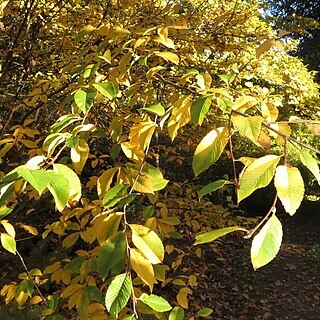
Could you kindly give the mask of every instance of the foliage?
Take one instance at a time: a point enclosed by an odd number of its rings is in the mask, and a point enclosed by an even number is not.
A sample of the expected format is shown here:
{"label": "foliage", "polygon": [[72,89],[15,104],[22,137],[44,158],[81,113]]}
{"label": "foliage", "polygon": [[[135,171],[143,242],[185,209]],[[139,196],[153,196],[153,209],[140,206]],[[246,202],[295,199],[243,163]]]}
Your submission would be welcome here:
{"label": "foliage", "polygon": [[[200,198],[221,188],[233,187],[240,202],[258,189],[269,185],[273,179],[277,194],[272,207],[255,227],[223,225],[224,221],[208,226],[186,216],[198,244],[208,242],[234,231],[241,231],[245,238],[253,237],[251,257],[254,270],[272,261],[280,248],[282,236],[282,224],[276,216],[275,208],[278,197],[289,215],[295,214],[304,196],[304,183],[298,169],[289,163],[290,152],[301,153],[301,161],[319,181],[319,169],[313,153],[320,152],[292,135],[291,126],[317,124],[318,86],[300,60],[287,54],[295,45],[283,41],[261,16],[258,1],[126,1],[24,1],[6,1],[1,5],[2,57],[1,77],[4,94],[4,103],[0,158],[4,168],[1,172],[0,191],[1,244],[5,250],[18,256],[25,270],[18,278],[22,281],[5,284],[0,293],[8,304],[15,299],[20,308],[26,304],[43,304],[42,318],[51,319],[75,318],[75,309],[81,319],[143,319],[150,316],[161,319],[182,319],[197,280],[196,275],[170,278],[165,273],[175,273],[186,253],[178,248],[175,241],[183,237],[178,228],[181,218],[170,211],[168,194],[173,192],[176,197],[182,189],[184,199],[193,191],[191,183],[185,187],[168,180],[170,167],[161,165],[173,147],[160,149],[160,137],[168,136],[173,144],[180,138],[180,149],[194,156],[188,170],[201,178],[223,154],[232,163],[233,171],[228,178],[224,177],[201,188],[198,194]],[[61,248],[42,270],[36,268],[29,270],[20,251],[17,230],[23,230],[35,236],[40,232],[43,238],[52,237]],[[47,212],[42,225],[30,226],[22,221],[45,199]],[[170,305],[160,290],[171,282],[181,287]],[[255,158],[250,151],[244,152],[235,143],[240,140],[248,142],[261,150],[263,156]],[[204,305],[193,316],[208,317],[213,311]],[[173,158],[175,171],[182,160],[176,154]],[[167,263],[166,258],[173,251],[176,255],[173,261]],[[276,146],[277,154],[269,153]],[[225,227],[219,231],[211,227]]]}

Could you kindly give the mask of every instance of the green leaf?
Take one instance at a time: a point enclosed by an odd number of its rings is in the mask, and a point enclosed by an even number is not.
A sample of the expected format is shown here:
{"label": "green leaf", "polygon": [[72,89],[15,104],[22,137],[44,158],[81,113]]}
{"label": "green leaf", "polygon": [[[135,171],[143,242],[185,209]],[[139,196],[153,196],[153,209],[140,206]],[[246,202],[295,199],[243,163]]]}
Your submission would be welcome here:
{"label": "green leaf", "polygon": [[241,135],[256,143],[257,142],[261,132],[261,127],[263,119],[263,118],[259,116],[253,116],[247,117],[239,115],[235,116],[232,116],[232,120],[234,127],[238,130]]}
{"label": "green leaf", "polygon": [[98,91],[98,92],[102,94],[102,95],[110,100],[114,99],[117,95],[117,91],[113,83],[111,82],[104,82],[102,83],[95,84],[93,85]]}
{"label": "green leaf", "polygon": [[84,290],[85,295],[88,297],[90,301],[96,301],[100,303],[103,303],[103,297],[101,292],[98,287],[94,286],[86,286]]}
{"label": "green leaf", "polygon": [[164,248],[161,240],[155,232],[148,228],[144,226],[135,224],[131,224],[130,227],[132,230],[132,241],[134,244],[144,255],[152,264],[157,264],[162,262],[164,257]]}
{"label": "green leaf", "polygon": [[202,317],[207,317],[214,311],[210,308],[204,308],[202,309],[197,312],[197,316]]}
{"label": "green leaf", "polygon": [[0,220],[1,220],[12,212],[13,209],[9,207],[0,207]]}
{"label": "green leaf", "polygon": [[65,128],[70,124],[77,121],[82,120],[78,115],[74,114],[68,114],[60,117],[51,127],[52,134],[53,133],[57,133],[61,131]]}
{"label": "green leaf", "polygon": [[111,269],[117,265],[121,260],[125,260],[127,247],[125,234],[123,232],[119,232],[107,240],[105,244],[101,247],[98,254],[97,263],[97,270],[101,278],[105,279]]}
{"label": "green leaf", "polygon": [[198,193],[199,200],[205,195],[209,193],[213,192],[221,188],[225,185],[231,183],[230,181],[224,180],[217,180],[207,185],[201,189]]}
{"label": "green leaf", "polygon": [[16,243],[15,239],[8,234],[6,233],[1,233],[1,238],[0,236],[1,243],[4,249],[5,249],[11,253],[16,254]]}
{"label": "green leaf", "polygon": [[200,234],[201,235],[196,236],[196,240],[194,244],[195,245],[211,242],[223,236],[232,232],[239,231],[243,231],[247,232],[248,231],[244,228],[236,226],[232,227],[229,227],[223,228],[216,230]]}
{"label": "green leaf", "polygon": [[81,111],[86,114],[89,110],[96,96],[97,92],[95,89],[90,89],[90,88],[85,90],[79,89],[77,90],[74,95],[74,100],[76,104]]}
{"label": "green leaf", "polygon": [[218,75],[220,79],[228,85],[233,81],[236,75],[234,74],[236,73],[232,73],[230,74],[226,74]]}
{"label": "green leaf", "polygon": [[161,190],[166,187],[167,183],[168,185],[169,180],[164,179],[161,171],[157,168],[153,167],[149,165],[145,165],[142,171],[142,173],[146,175],[151,181],[153,187],[153,191],[157,191]]}
{"label": "green leaf", "polygon": [[320,185],[320,173],[318,164],[316,159],[311,155],[309,151],[305,150],[304,150],[300,152],[300,159],[304,166],[305,165],[315,177],[316,178],[319,185]]}
{"label": "green leaf", "polygon": [[159,116],[163,116],[165,114],[165,110],[163,106],[160,104],[155,104],[150,106],[138,109],[139,111],[143,111]]}
{"label": "green leaf", "polygon": [[184,308],[178,307],[174,307],[171,312],[169,316],[169,320],[184,320],[185,314],[184,310],[182,309]]}
{"label": "green leaf", "polygon": [[55,201],[56,207],[61,213],[66,206],[68,202],[70,191],[70,185],[67,179],[63,176],[61,174],[57,174],[53,171],[51,170],[47,170],[49,171],[46,171],[48,179],[49,184],[48,185],[48,189],[53,196]]}
{"label": "green leaf", "polygon": [[49,302],[49,308],[54,312],[55,312],[58,306],[59,300],[59,295],[55,294],[51,296]]}
{"label": "green leaf", "polygon": [[50,157],[54,152],[57,146],[63,143],[68,137],[68,133],[53,133],[46,137],[46,138],[43,144],[43,149],[46,153],[47,151],[47,156]]}
{"label": "green leaf", "polygon": [[221,127],[211,131],[205,136],[197,147],[195,151],[192,166],[194,172],[196,176],[202,172],[206,170],[214,163],[218,160],[224,149],[228,141],[229,137],[229,131],[227,127]]}
{"label": "green leaf", "polygon": [[241,175],[239,183],[240,183],[239,188],[237,194],[239,203],[241,201],[250,195],[256,190],[260,188],[266,187],[270,182],[275,174],[275,170],[277,165],[280,160],[281,156],[271,155],[267,155],[265,156],[254,160],[246,167],[245,167],[244,171]]}
{"label": "green leaf", "polygon": [[192,123],[198,125],[202,126],[201,125],[204,119],[210,108],[213,96],[209,96],[203,96],[199,98],[194,101],[193,102],[191,106],[191,119]]}
{"label": "green leaf", "polygon": [[125,195],[126,191],[126,186],[122,184],[118,184],[110,189],[106,194],[103,199],[103,205],[108,208],[115,206]]}
{"label": "green leaf", "polygon": [[146,220],[150,218],[154,213],[155,209],[153,205],[149,205],[151,206],[146,207],[143,212],[143,216],[144,220]]}
{"label": "green leaf", "polygon": [[223,98],[217,97],[217,105],[219,109],[225,113],[230,113],[232,109],[232,105],[233,105],[231,100],[227,98]]}
{"label": "green leaf", "polygon": [[277,167],[275,177],[274,183],[277,191],[277,195],[278,195],[286,211],[291,215],[293,215],[299,207],[303,199],[304,193],[304,183],[301,175],[299,169],[291,166],[281,165]]}
{"label": "green leaf", "polygon": [[61,175],[66,179],[67,179],[70,187],[68,199],[69,203],[70,202],[76,201],[77,202],[80,200],[81,196],[81,182],[77,174],[71,169],[68,166],[60,164],[54,164],[53,167],[54,171]]}
{"label": "green leaf", "polygon": [[83,77],[85,78],[89,78],[89,79],[93,77],[96,73],[98,69],[99,65],[97,64],[91,64],[87,66],[86,67],[83,73]]}
{"label": "green leaf", "polygon": [[272,261],[277,254],[280,248],[282,240],[282,226],[280,222],[274,214],[267,222],[260,231],[254,238],[252,242],[251,251],[251,259],[254,270],[256,270]]}
{"label": "green leaf", "polygon": [[17,170],[18,174],[25,180],[31,184],[38,192],[41,195],[46,188],[47,188],[49,183],[48,179],[49,179],[48,173],[47,171],[39,170],[31,170],[27,169],[23,166],[20,166]]}
{"label": "green leaf", "polygon": [[163,298],[159,296],[152,294],[149,295],[144,293],[140,296],[139,300],[150,307],[154,310],[158,312],[165,312],[171,310],[172,308],[168,302]]}
{"label": "green leaf", "polygon": [[117,317],[118,313],[125,307],[128,302],[131,295],[132,289],[132,284],[130,276],[126,272],[115,277],[110,284],[107,291],[105,299],[105,305],[108,311],[112,317]]}

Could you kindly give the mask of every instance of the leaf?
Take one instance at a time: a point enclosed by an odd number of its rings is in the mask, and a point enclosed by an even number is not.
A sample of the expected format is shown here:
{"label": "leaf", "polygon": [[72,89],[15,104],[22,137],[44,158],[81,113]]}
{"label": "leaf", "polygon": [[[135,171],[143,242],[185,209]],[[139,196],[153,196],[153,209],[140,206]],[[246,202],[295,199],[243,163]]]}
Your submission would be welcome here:
{"label": "leaf", "polygon": [[316,159],[311,155],[309,151],[305,150],[304,150],[300,152],[300,159],[304,166],[305,165],[315,177],[316,178],[319,185],[320,185],[320,173],[318,164]]}
{"label": "leaf", "polygon": [[199,175],[201,173],[209,168],[212,164],[216,162],[222,153],[228,141],[229,137],[229,131],[227,127],[221,127],[211,131],[202,139],[200,143],[197,147],[194,154],[193,161],[192,165],[195,176]]}
{"label": "leaf", "polygon": [[233,73],[229,74],[226,74],[218,75],[220,79],[228,85],[233,81],[236,75]]}
{"label": "leaf", "polygon": [[154,213],[155,209],[153,205],[150,205],[144,209],[143,212],[143,218],[144,220],[148,220]]}
{"label": "leaf", "polygon": [[144,174],[151,180],[153,191],[157,191],[161,190],[165,188],[169,181],[169,180],[163,178],[163,176],[161,172],[158,168],[153,167],[149,165],[146,165],[143,167],[142,174]]}
{"label": "leaf", "polygon": [[38,192],[41,195],[46,188],[47,188],[49,183],[48,179],[50,179],[47,171],[39,170],[31,170],[27,169],[23,166],[21,166],[17,168],[17,170],[18,174],[25,180],[31,184]]}
{"label": "leaf", "polygon": [[173,106],[172,112],[167,124],[168,128],[168,133],[172,141],[174,140],[177,135],[178,130],[184,126],[190,121],[191,117],[190,113],[191,101],[190,102],[191,95],[186,95],[188,96],[183,96],[176,101]]}
{"label": "leaf", "polygon": [[119,169],[117,168],[111,168],[103,172],[103,174],[98,178],[97,183],[97,189],[98,195],[100,199],[103,198],[110,189],[110,186],[112,182],[113,178],[115,174]]}
{"label": "leaf", "polygon": [[74,147],[71,148],[71,158],[74,168],[77,173],[81,173],[86,162],[89,154],[89,147],[87,143],[84,139],[80,138]]}
{"label": "leaf", "polygon": [[293,215],[299,207],[303,199],[304,193],[304,183],[301,175],[299,169],[291,166],[281,165],[277,167],[275,177],[274,183],[277,191],[277,195],[278,195],[286,211],[291,215]]}
{"label": "leaf", "polygon": [[73,246],[77,241],[79,237],[79,232],[74,232],[76,233],[73,233],[67,236],[62,242],[62,248],[67,247],[65,248],[69,248]]}
{"label": "leaf", "polygon": [[68,203],[77,202],[80,200],[82,191],[81,186],[81,182],[77,174],[71,169],[67,166],[62,164],[54,164],[53,167],[54,171],[58,173],[68,180],[70,188],[69,193],[68,199]]}
{"label": "leaf", "polygon": [[224,180],[217,180],[207,185],[201,189],[198,193],[199,200],[205,195],[209,193],[213,192],[223,187],[224,185],[232,183],[230,181]]}
{"label": "leaf", "polygon": [[65,177],[60,174],[56,174],[55,172],[51,170],[47,170],[46,173],[48,173],[48,189],[53,196],[55,201],[56,207],[61,213],[66,206],[67,205],[70,193],[70,185],[68,181]]}
{"label": "leaf", "polygon": [[201,125],[204,119],[210,108],[213,96],[209,96],[203,96],[199,98],[194,101],[193,102],[191,106],[191,119],[192,123],[198,125],[202,126]]}
{"label": "leaf", "polygon": [[103,205],[108,208],[115,206],[125,195],[126,193],[126,186],[122,184],[118,184],[110,189],[106,194],[103,199]]}
{"label": "leaf", "polygon": [[97,263],[97,270],[102,279],[105,279],[108,275],[111,269],[112,269],[117,265],[123,260],[124,261],[126,257],[127,244],[126,243],[126,235],[122,232],[118,232],[108,239],[105,243],[100,249],[98,254]]}
{"label": "leaf", "polygon": [[105,305],[108,311],[112,317],[117,317],[118,313],[125,307],[128,302],[131,295],[132,289],[132,284],[130,276],[126,272],[115,277],[110,284],[107,291],[105,299]]}
{"label": "leaf", "polygon": [[266,156],[253,160],[244,170],[244,171],[241,175],[239,183],[239,188],[237,193],[238,199],[238,203],[250,195],[256,190],[260,188],[266,187],[270,182],[275,174],[275,170],[277,165],[280,160],[281,156],[271,155],[266,155]]}
{"label": "leaf", "polygon": [[251,259],[254,270],[256,270],[272,261],[277,254],[280,248],[282,240],[282,226],[280,222],[276,216],[272,214],[272,216],[253,239],[251,249]]}
{"label": "leaf", "polygon": [[256,143],[257,143],[261,130],[261,126],[263,119],[262,117],[258,116],[253,116],[247,117],[239,115],[235,116],[232,116],[232,120],[234,127],[238,130],[240,134]]}
{"label": "leaf", "polygon": [[105,97],[109,99],[110,100],[114,99],[117,95],[117,91],[113,83],[111,82],[102,82],[104,83],[93,84],[93,85],[98,91],[100,93]]}
{"label": "leaf", "polygon": [[140,107],[139,111],[145,111],[150,113],[153,114],[160,116],[163,116],[165,114],[165,110],[163,106],[160,104],[155,104],[147,107],[141,108]]}
{"label": "leaf", "polygon": [[43,144],[43,150],[48,153],[47,154],[48,157],[52,156],[55,150],[55,148],[66,140],[66,135],[62,133],[53,133],[46,137],[46,138]]}
{"label": "leaf", "polygon": [[232,227],[229,227],[223,228],[216,230],[200,234],[201,235],[196,236],[196,240],[194,244],[195,245],[211,242],[223,236],[232,232],[239,231],[248,231],[244,228],[236,226]]}
{"label": "leaf", "polygon": [[171,312],[169,316],[169,320],[184,320],[185,314],[184,310],[180,307],[174,307]]}
{"label": "leaf", "polygon": [[207,317],[214,311],[210,308],[204,308],[202,309],[197,312],[197,316],[202,317]]}
{"label": "leaf", "polygon": [[130,251],[130,263],[133,269],[137,274],[143,281],[145,283],[149,286],[150,290],[151,293],[153,289],[153,284],[155,281],[154,271],[152,265],[137,249],[131,248]]}
{"label": "leaf", "polygon": [[157,264],[162,262],[164,257],[164,248],[161,240],[155,232],[148,228],[144,226],[135,224],[131,224],[130,227],[132,230],[132,241],[134,244],[152,264]]}
{"label": "leaf", "polygon": [[80,89],[77,90],[74,95],[74,100],[76,104],[81,111],[86,114],[89,110],[91,106],[92,105],[97,93],[97,90],[88,88],[90,89],[88,89],[84,90]]}
{"label": "leaf", "polygon": [[251,96],[242,96],[238,98],[237,98],[233,105],[233,109],[243,113],[247,110],[252,107],[258,103],[257,99]]}
{"label": "leaf", "polygon": [[1,233],[0,239],[3,247],[5,249],[11,253],[16,254],[16,242],[14,238],[8,234],[6,233]]}
{"label": "leaf", "polygon": [[275,43],[275,39],[268,39],[264,41],[256,50],[256,54],[257,58],[258,58],[263,54],[270,50],[274,44]]}
{"label": "leaf", "polygon": [[168,302],[163,298],[154,294],[148,295],[144,293],[140,296],[139,300],[150,307],[154,310],[158,312],[163,312],[170,311],[172,308]]}
{"label": "leaf", "polygon": [[159,52],[154,54],[160,57],[161,57],[167,61],[169,61],[177,65],[179,64],[179,56],[176,54],[172,52],[168,52],[169,51],[165,52]]}
{"label": "leaf", "polygon": [[[51,126],[51,130],[53,133],[57,133],[61,131],[69,125],[74,122],[82,120],[78,115],[74,114],[68,114],[62,116]],[[46,139],[47,141],[47,138]]]}

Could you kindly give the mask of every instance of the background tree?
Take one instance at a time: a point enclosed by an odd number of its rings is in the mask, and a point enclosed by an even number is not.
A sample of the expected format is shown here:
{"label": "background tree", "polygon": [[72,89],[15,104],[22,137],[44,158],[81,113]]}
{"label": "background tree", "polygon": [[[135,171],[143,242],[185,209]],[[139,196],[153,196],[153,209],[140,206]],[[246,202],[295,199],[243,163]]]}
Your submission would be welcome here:
{"label": "background tree", "polygon": [[[197,244],[207,243],[231,232],[238,232],[252,241],[251,257],[254,270],[264,266],[276,256],[282,241],[282,226],[276,214],[276,202],[281,203],[288,214],[294,215],[304,197],[304,184],[300,171],[292,161],[292,155],[299,155],[299,161],[320,181],[319,169],[313,153],[320,152],[297,137],[294,128],[316,122],[319,101],[318,86],[301,61],[287,52],[295,49],[295,44],[283,42],[283,33],[275,30],[260,15],[260,1],[197,1],[129,0],[107,1],[22,1],[6,1],[2,7],[1,88],[3,92],[3,121],[0,156],[2,162],[0,188],[1,244],[5,250],[19,257],[23,269],[18,280],[4,286],[0,293],[8,304],[14,299],[21,308],[28,302],[43,305],[42,316],[50,319],[73,318],[76,311],[82,319],[110,319],[165,318],[183,319],[197,276],[176,272],[187,252],[177,246],[176,241],[186,235],[178,229],[181,219],[185,219]],[[251,221],[238,225],[218,212],[212,219],[212,224],[190,215],[181,216],[168,205],[178,196],[195,202],[220,188],[229,188],[240,202],[273,181],[276,194],[270,208],[254,226]],[[50,243],[54,248],[41,265],[26,263],[18,240],[27,232],[42,236],[37,244]],[[206,173],[221,157],[229,163],[230,172],[217,172],[211,177]],[[161,289],[170,284],[180,286],[170,305]],[[185,165],[186,176],[179,181],[169,181],[179,169],[178,164]],[[193,185],[193,176],[206,178],[208,185]],[[184,162],[180,154],[187,154],[189,161]],[[172,253],[173,257],[167,263],[165,256]],[[174,165],[168,166],[170,158]]]}
{"label": "background tree", "polygon": [[[320,11],[320,5],[319,1],[313,0],[308,1],[292,0],[271,1],[268,2],[271,6],[271,11],[274,16],[277,17],[277,22],[286,29],[294,31],[299,29],[302,34],[292,34],[291,36],[300,39],[297,55],[303,58],[304,62],[308,65],[309,70],[313,70],[320,71],[320,31],[319,27]],[[314,19],[317,23],[312,22],[310,19]],[[320,79],[318,73],[317,78],[319,82]]]}

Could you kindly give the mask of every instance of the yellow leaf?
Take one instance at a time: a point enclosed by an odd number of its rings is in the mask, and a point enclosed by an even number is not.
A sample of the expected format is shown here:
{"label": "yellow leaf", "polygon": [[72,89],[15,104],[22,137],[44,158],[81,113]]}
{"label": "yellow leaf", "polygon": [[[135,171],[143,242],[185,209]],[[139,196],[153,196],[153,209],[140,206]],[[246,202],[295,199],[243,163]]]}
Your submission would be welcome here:
{"label": "yellow leaf", "polygon": [[31,149],[38,148],[37,144],[33,141],[24,139],[20,139],[22,140],[18,140],[23,144],[28,148]]}
{"label": "yellow leaf", "polygon": [[293,215],[299,207],[303,199],[304,193],[304,183],[301,175],[299,169],[291,166],[281,165],[277,167],[274,182],[275,186],[277,190],[277,194],[281,201],[286,211],[291,215]]}
{"label": "yellow leaf", "polygon": [[241,135],[249,139],[255,143],[257,143],[261,130],[261,126],[262,124],[263,118],[259,116],[254,116],[246,117],[239,115],[235,116],[232,116],[232,120],[234,127],[238,130]]}
{"label": "yellow leaf", "polygon": [[85,140],[80,138],[76,146],[71,148],[71,157],[75,171],[80,174],[87,160],[89,152],[89,147]]}
{"label": "yellow leaf", "polygon": [[167,61],[169,61],[177,65],[179,64],[179,56],[176,54],[171,52],[165,51],[167,52],[159,52],[155,54],[160,57],[161,57]]}
{"label": "yellow leaf", "polygon": [[268,39],[262,43],[256,50],[256,55],[258,58],[263,54],[270,50],[271,48],[275,43],[275,39]]}
{"label": "yellow leaf", "polygon": [[168,133],[170,137],[173,141],[177,135],[178,130],[189,122],[190,122],[191,118],[190,110],[192,103],[190,100],[191,96],[192,95],[188,95],[182,97],[176,101],[173,105],[171,116],[169,119],[168,124]]}
{"label": "yellow leaf", "polygon": [[176,297],[177,301],[182,308],[187,309],[188,309],[188,294],[191,294],[192,292],[189,288],[185,287],[183,288],[181,288],[177,296]]}
{"label": "yellow leaf", "polygon": [[261,111],[263,118],[267,120],[269,122],[273,122],[277,120],[279,112],[278,108],[272,103],[262,103],[261,106]]}
{"label": "yellow leaf", "polygon": [[146,259],[137,249],[130,249],[130,262],[133,269],[137,274],[149,287],[150,288],[150,292],[152,292],[153,288],[153,284],[155,280],[154,271],[151,262]]}
{"label": "yellow leaf", "polygon": [[26,292],[21,291],[19,295],[18,296],[17,298],[16,296],[16,302],[18,303],[19,307],[22,307],[24,305],[28,298],[28,294],[24,293]]}
{"label": "yellow leaf", "polygon": [[164,67],[162,66],[157,66],[155,67],[154,67],[148,70],[148,73],[147,71],[146,76],[147,80],[151,80],[154,75],[159,71],[164,69]]}
{"label": "yellow leaf", "polygon": [[44,275],[53,273],[55,271],[60,268],[60,262],[57,262],[52,265],[50,265],[44,269],[43,274]]}
{"label": "yellow leaf", "polygon": [[145,150],[148,145],[149,144],[153,134],[156,127],[156,123],[152,121],[141,121],[134,124],[133,125],[130,129],[129,138],[130,139],[130,143],[134,146],[139,146],[141,150]]}
{"label": "yellow leaf", "polygon": [[144,160],[144,156],[145,156],[144,152],[140,147],[139,145],[132,145],[131,142],[125,142],[121,143],[121,148],[124,153],[130,160],[142,162]]}
{"label": "yellow leaf", "polygon": [[[123,213],[112,213],[107,216],[104,214],[97,219],[94,220],[94,228],[96,235],[98,241],[100,245],[103,245],[107,239],[111,237],[113,234],[117,232]],[[102,221],[101,219],[102,216]]]}
{"label": "yellow leaf", "polygon": [[39,296],[33,296],[30,301],[29,303],[32,304],[37,304],[43,301],[41,297]]}
{"label": "yellow leaf", "polygon": [[67,298],[71,296],[72,295],[73,295],[78,291],[82,289],[82,285],[80,284],[73,284],[69,285],[69,286],[65,288],[61,294],[61,298]]}
{"label": "yellow leaf", "polygon": [[103,174],[98,178],[97,183],[97,191],[100,199],[102,199],[106,194],[109,190],[114,176],[115,174],[119,169],[120,168],[111,168],[103,172]]}
{"label": "yellow leaf", "polygon": [[243,113],[247,110],[252,107],[258,103],[257,99],[251,96],[244,96],[237,98],[233,105],[233,109]]}
{"label": "yellow leaf", "polygon": [[[275,123],[274,124],[270,124],[270,127],[288,136],[290,136],[291,132],[291,128],[288,124],[284,123],[279,123],[281,124]],[[276,143],[281,146],[284,142],[284,138],[271,130],[270,131],[270,136],[271,136],[276,139]]]}
{"label": "yellow leaf", "polygon": [[134,244],[152,264],[156,264],[161,263],[164,257],[164,248],[161,240],[155,232],[148,228],[144,226],[135,224],[131,224],[130,227],[132,230],[132,241]]}
{"label": "yellow leaf", "polygon": [[7,220],[4,220],[0,221],[0,222],[3,226],[8,234],[13,238],[15,238],[15,234],[16,235],[14,227],[9,223],[8,224]]}
{"label": "yellow leaf", "polygon": [[62,243],[62,247],[66,247],[68,248],[74,245],[77,241],[79,237],[79,232],[75,232],[75,233],[69,235],[64,239]]}

